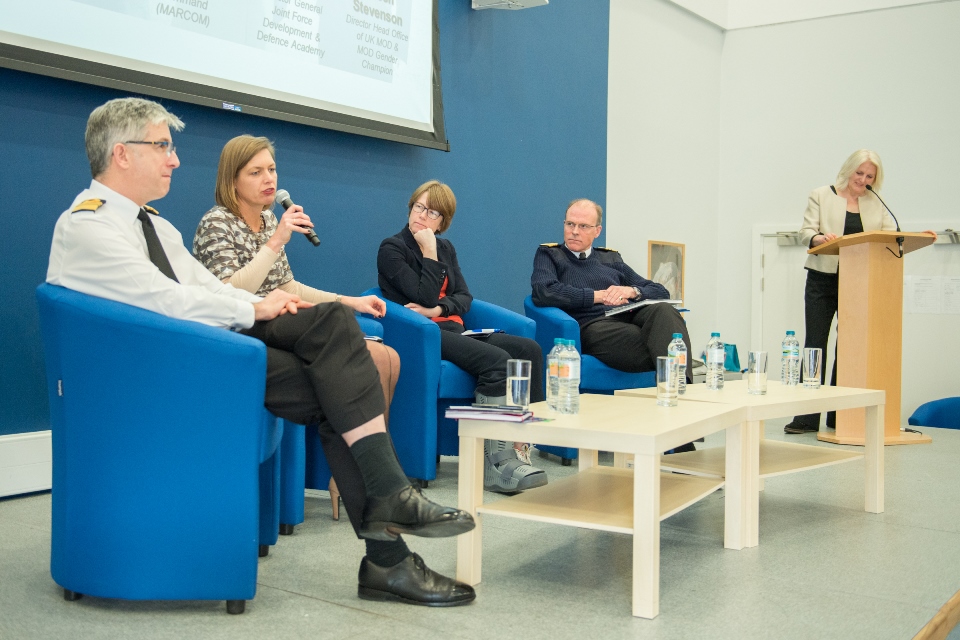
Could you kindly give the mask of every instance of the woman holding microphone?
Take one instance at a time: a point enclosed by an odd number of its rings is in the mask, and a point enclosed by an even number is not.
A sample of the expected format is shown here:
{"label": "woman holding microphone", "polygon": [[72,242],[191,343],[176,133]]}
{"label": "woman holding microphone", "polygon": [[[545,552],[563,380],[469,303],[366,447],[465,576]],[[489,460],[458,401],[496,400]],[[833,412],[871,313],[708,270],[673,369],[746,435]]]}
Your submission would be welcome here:
{"label": "woman holding microphone", "polygon": [[[210,271],[224,282],[262,297],[278,287],[312,303],[340,303],[358,312],[380,317],[386,312],[386,304],[376,296],[350,297],[316,289],[295,281],[283,248],[295,233],[306,234],[314,225],[299,205],[289,206],[278,222],[271,210],[277,189],[277,175],[274,146],[267,138],[242,135],[229,140],[221,152],[215,194],[216,205],[205,214],[198,225],[193,244],[193,254]],[[453,606],[468,603],[476,597],[473,588],[430,570],[418,555],[412,554],[401,537],[389,541],[366,539],[366,555],[361,562],[358,593],[363,599],[390,600],[429,606]],[[358,535],[367,491],[361,477],[347,460],[332,460],[328,454],[331,469],[342,474],[339,478],[348,515]],[[399,374],[400,361],[396,351],[378,342],[367,341],[367,347],[380,375],[386,407],[383,419],[388,419],[390,403]],[[334,509],[334,519],[338,519],[340,490],[332,477],[329,488]],[[229,393],[229,381],[225,381],[225,393]]]}

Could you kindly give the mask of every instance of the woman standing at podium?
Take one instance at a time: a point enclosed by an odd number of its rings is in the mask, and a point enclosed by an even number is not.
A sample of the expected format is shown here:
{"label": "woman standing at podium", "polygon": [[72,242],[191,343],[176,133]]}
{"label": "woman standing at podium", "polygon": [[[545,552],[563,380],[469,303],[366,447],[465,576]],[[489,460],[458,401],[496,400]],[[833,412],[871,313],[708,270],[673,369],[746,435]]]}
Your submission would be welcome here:
{"label": "woman standing at podium", "polygon": [[[801,244],[813,248],[842,236],[866,231],[895,230],[898,225],[873,191],[880,192],[884,176],[882,163],[877,153],[862,148],[850,155],[841,167],[834,184],[815,189],[808,195],[808,202],[799,236]],[[804,297],[805,307],[805,331],[804,348],[821,348],[825,363],[830,327],[838,309],[839,255],[809,255],[805,264],[807,273]],[[784,429],[785,433],[796,434],[819,431],[820,414],[809,414],[795,417]],[[835,412],[829,412],[826,426],[835,429]],[[836,350],[830,384],[836,385]],[[825,367],[821,365],[821,384],[824,383]]]}

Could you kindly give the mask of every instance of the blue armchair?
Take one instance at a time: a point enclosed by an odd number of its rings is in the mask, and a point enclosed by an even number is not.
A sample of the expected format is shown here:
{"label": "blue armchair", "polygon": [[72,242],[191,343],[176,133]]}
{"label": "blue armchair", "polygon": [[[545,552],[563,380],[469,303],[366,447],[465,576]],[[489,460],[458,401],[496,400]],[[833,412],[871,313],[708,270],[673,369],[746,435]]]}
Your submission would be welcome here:
{"label": "blue armchair", "polygon": [[283,426],[263,408],[267,351],[261,342],[237,333],[163,316],[149,311],[43,283],[37,290],[50,405],[53,451],[51,573],[69,601],[85,595],[111,598],[177,600],[226,600],[228,613],[241,613],[256,591],[257,558],[276,540],[279,508],[276,495],[279,480],[278,451]]}
{"label": "blue armchair", "polygon": [[[313,426],[309,427],[284,420],[281,459],[281,476],[279,524],[279,533],[285,535],[293,534],[294,526],[304,522],[304,488],[319,489],[327,489],[331,473],[324,454],[317,429]],[[377,321],[358,315],[357,321],[365,335],[383,337],[383,328]]]}
{"label": "blue armchair", "polygon": [[[473,402],[476,379],[448,361],[441,360],[439,330],[436,323],[400,305],[387,301],[387,314],[378,321],[383,325],[385,342],[397,351],[401,360],[400,376],[391,408],[390,429],[397,453],[406,474],[425,483],[436,478],[437,456],[442,455],[458,455],[457,421],[445,419],[443,414],[449,405]],[[467,328],[497,328],[518,336],[534,338],[536,329],[533,321],[517,313],[474,298],[469,314],[462,315]],[[378,287],[363,293],[382,296]]]}
{"label": "blue armchair", "polygon": [[[555,338],[574,340],[577,351],[581,353],[581,373],[580,392],[612,394],[615,390],[623,389],[652,387],[656,386],[655,372],[628,373],[609,367],[593,356],[582,354],[579,325],[570,315],[558,308],[552,307],[539,307],[534,304],[530,295],[524,299],[524,311],[527,316],[536,322],[536,340],[540,345],[545,357],[553,347]],[[578,454],[578,450],[573,448],[537,445],[538,450],[556,455],[562,458],[564,464],[569,464]]]}

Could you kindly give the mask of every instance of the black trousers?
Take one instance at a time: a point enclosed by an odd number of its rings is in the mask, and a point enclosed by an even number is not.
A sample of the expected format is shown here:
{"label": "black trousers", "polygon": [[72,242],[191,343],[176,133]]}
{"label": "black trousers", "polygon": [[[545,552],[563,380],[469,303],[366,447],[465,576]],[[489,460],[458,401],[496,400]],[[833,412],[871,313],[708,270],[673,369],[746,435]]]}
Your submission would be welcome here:
{"label": "black trousers", "polygon": [[469,337],[461,335],[464,327],[455,321],[445,321],[437,324],[441,330],[441,358],[454,364],[477,378],[476,392],[493,398],[506,395],[506,363],[508,359],[523,359],[531,361],[531,386],[530,390],[531,402],[543,401],[545,397],[543,378],[543,357],[541,348],[534,340],[502,333],[492,334],[484,338]]}
{"label": "black trousers", "polygon": [[259,322],[242,332],[267,344],[267,373],[265,405],[275,415],[299,424],[317,425],[324,452],[343,499],[349,518],[356,531],[361,523],[366,496],[363,478],[352,454],[342,435],[384,413],[385,407],[378,371],[370,356],[361,330],[351,310],[339,303],[328,303],[301,310],[296,314],[286,314],[269,321]]}
{"label": "black trousers", "polygon": [[632,373],[655,370],[657,357],[667,355],[667,350],[674,333],[681,333],[687,348],[687,381],[692,381],[691,355],[692,351],[686,325],[681,315],[671,304],[654,304],[591,322],[581,329],[581,342],[584,353],[595,357],[605,364],[615,369]]}
{"label": "black trousers", "polygon": [[[825,384],[825,367],[830,328],[838,309],[838,274],[830,274],[808,269],[804,293],[805,311],[805,331],[804,348],[818,348],[822,349],[821,384]],[[820,414],[807,414],[795,417],[794,421],[813,427],[819,427]],[[836,354],[835,350],[830,386],[836,386],[837,371]],[[827,413],[827,427],[835,428],[835,411]]]}

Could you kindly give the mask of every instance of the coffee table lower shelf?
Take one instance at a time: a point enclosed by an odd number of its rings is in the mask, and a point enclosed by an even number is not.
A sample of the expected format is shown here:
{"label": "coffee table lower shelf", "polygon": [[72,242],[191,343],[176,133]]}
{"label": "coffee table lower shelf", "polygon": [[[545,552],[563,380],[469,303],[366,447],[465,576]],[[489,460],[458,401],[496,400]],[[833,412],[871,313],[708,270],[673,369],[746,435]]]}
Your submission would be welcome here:
{"label": "coffee table lower shelf", "polygon": [[[760,441],[759,478],[766,478],[818,468],[865,458],[863,453],[818,446],[764,439]],[[661,456],[661,468],[692,474],[696,476],[722,478],[724,474],[725,456],[725,447],[714,447],[690,452]]]}
{"label": "coffee table lower shelf", "polygon": [[[633,494],[634,475],[632,470],[596,466],[539,488],[483,505],[477,509],[479,513],[517,518],[583,528],[630,534],[634,533]],[[670,517],[722,487],[724,483],[722,478],[662,473],[660,479],[660,520]]]}

